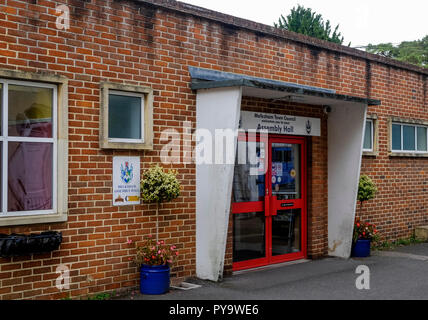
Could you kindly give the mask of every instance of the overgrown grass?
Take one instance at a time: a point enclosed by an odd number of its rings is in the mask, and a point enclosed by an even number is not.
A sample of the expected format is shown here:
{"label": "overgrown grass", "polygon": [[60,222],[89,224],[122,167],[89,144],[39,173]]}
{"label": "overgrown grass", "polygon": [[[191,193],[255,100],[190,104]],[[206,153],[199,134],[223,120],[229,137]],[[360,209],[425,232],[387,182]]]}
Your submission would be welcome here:
{"label": "overgrown grass", "polygon": [[[118,295],[115,290],[112,292],[104,293],[100,293],[93,295],[89,295],[85,297],[76,298],[76,299],[83,300],[109,300],[113,298],[118,296]],[[60,299],[63,300],[73,300],[70,295],[68,296]]]}
{"label": "overgrown grass", "polygon": [[116,295],[115,294],[114,292],[112,293],[100,293],[92,296],[88,296],[86,300],[109,300]]}
{"label": "overgrown grass", "polygon": [[407,246],[420,243],[424,243],[425,241],[420,240],[416,239],[415,235],[410,236],[412,237],[407,238],[403,238],[393,241],[377,241],[379,242],[373,244],[372,249],[375,250],[391,250],[396,248],[399,247]]}

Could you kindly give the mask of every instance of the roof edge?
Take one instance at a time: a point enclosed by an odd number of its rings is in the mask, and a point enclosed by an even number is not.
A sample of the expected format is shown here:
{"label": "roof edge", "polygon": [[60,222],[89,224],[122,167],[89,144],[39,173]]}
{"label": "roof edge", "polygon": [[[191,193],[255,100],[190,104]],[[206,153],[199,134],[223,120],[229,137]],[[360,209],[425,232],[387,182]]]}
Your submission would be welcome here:
{"label": "roof edge", "polygon": [[242,78],[240,79],[223,80],[213,81],[201,81],[196,79],[191,82],[191,90],[209,89],[231,87],[248,87],[259,88],[269,90],[273,90],[288,93],[305,95],[322,98],[326,98],[343,101],[366,104],[370,106],[381,105],[381,100],[370,99],[352,96],[334,93],[322,92],[305,88],[291,87],[284,83],[284,85],[278,85],[267,82]]}
{"label": "roof edge", "polygon": [[163,8],[179,12],[185,14],[203,18],[239,28],[246,29],[257,33],[261,33],[272,36],[301,43],[311,47],[317,47],[322,49],[356,57],[362,59],[368,60],[382,64],[415,72],[427,76],[428,74],[428,68],[424,68],[414,65],[363,51],[334,43],[307,36],[249,20],[237,17],[201,7],[174,0],[134,0],[137,2],[144,3]]}

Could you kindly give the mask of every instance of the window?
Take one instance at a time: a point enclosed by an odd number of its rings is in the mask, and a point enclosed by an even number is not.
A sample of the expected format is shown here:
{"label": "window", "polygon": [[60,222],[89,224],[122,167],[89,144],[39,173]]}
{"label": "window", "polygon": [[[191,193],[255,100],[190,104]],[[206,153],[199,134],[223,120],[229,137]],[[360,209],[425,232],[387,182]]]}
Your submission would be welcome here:
{"label": "window", "polygon": [[374,120],[370,119],[371,120],[367,120],[366,123],[364,137],[363,151],[368,152],[373,152],[374,150]]}
{"label": "window", "polygon": [[419,153],[427,153],[428,151],[427,147],[428,135],[428,126],[412,124],[402,123],[393,122],[391,126],[391,144],[392,152]]}
{"label": "window", "polygon": [[144,96],[141,94],[135,94],[126,92],[114,91],[109,91],[109,112],[108,116],[109,126],[108,140],[111,141],[138,143],[144,142]]}
{"label": "window", "polygon": [[[58,123],[58,87],[62,93],[67,86],[40,82],[0,79],[0,208],[0,225],[10,225],[65,221],[67,209],[64,205],[64,198],[58,199],[59,195],[66,198],[66,177],[59,177],[59,172],[66,172],[67,163],[66,139],[63,122]],[[62,139],[61,145],[58,147],[59,131]]]}
{"label": "window", "polygon": [[365,125],[363,145],[363,155],[368,156],[377,156],[378,154],[378,120],[377,115],[373,114],[371,115],[367,115],[367,117]]}
{"label": "window", "polygon": [[152,131],[153,126],[152,121],[152,89],[144,87],[132,86],[105,82],[101,84],[102,122],[102,127],[100,131],[100,143],[102,148],[115,149],[152,149],[153,144]]}

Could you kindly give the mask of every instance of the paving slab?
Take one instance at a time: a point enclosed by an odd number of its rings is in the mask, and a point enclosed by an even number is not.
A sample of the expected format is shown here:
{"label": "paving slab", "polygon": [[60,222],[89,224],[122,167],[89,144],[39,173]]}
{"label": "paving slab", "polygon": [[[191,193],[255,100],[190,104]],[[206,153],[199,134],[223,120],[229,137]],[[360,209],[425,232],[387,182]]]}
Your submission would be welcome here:
{"label": "paving slab", "polygon": [[[137,294],[133,295],[133,299],[138,300],[326,300],[365,300],[428,299],[428,243],[424,243],[405,247],[401,247],[391,251],[382,251],[374,252],[371,257],[346,259],[328,258],[296,264],[284,265],[279,267],[238,274],[225,278],[222,282],[216,283],[189,278],[188,282],[200,284],[200,288],[187,291],[177,290],[172,290],[165,295],[153,296]],[[357,278],[361,275],[356,273],[358,266],[367,266],[370,273],[369,290],[359,290],[356,285]],[[129,295],[120,299],[130,299]]]}

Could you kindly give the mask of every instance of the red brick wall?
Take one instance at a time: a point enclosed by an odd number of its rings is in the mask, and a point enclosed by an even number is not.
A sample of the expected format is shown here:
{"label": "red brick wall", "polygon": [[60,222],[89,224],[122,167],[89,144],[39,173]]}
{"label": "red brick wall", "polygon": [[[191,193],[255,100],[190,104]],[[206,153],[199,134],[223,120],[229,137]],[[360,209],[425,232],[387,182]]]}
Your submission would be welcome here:
{"label": "red brick wall", "polygon": [[[141,155],[142,170],[159,161],[160,133],[165,128],[181,128],[184,121],[195,122],[195,93],[190,90],[188,65],[332,89],[340,93],[383,100],[382,107],[369,111],[378,113],[383,124],[386,114],[427,119],[426,104],[426,75],[335,52],[301,44],[292,40],[283,39],[160,8],[142,3],[106,0],[34,1],[0,0],[0,68],[34,72],[44,72],[66,76],[69,80],[69,220],[65,223],[0,229],[1,233],[45,231],[49,229],[63,231],[64,241],[60,250],[48,255],[0,260],[0,299],[57,298],[69,293],[59,293],[55,286],[55,267],[61,263],[71,266],[72,281],[70,295],[77,296],[119,288],[137,286],[138,272],[129,260],[134,252],[127,243],[127,239],[139,240],[144,235],[154,233],[154,209],[146,205],[119,208],[111,206],[112,155]],[[101,151],[98,144],[99,126],[99,83],[103,80],[150,86],[154,89],[154,114],[155,150],[150,152]],[[391,237],[405,233],[408,222],[413,226],[426,223],[427,197],[423,198],[427,174],[427,159],[390,159],[383,151],[376,159],[364,159],[363,170],[373,176],[380,186],[380,196],[371,204],[375,212],[371,215]],[[184,187],[182,197],[161,211],[161,238],[178,245],[181,255],[173,271],[179,278],[195,274],[195,165],[174,165],[180,171],[180,179]],[[326,251],[326,194],[325,139],[312,139],[311,194],[309,198],[313,209],[308,215],[313,223],[309,236],[313,256]],[[69,31],[56,30],[55,6],[63,3],[70,7],[71,27]],[[381,138],[386,139],[384,125]]]}

